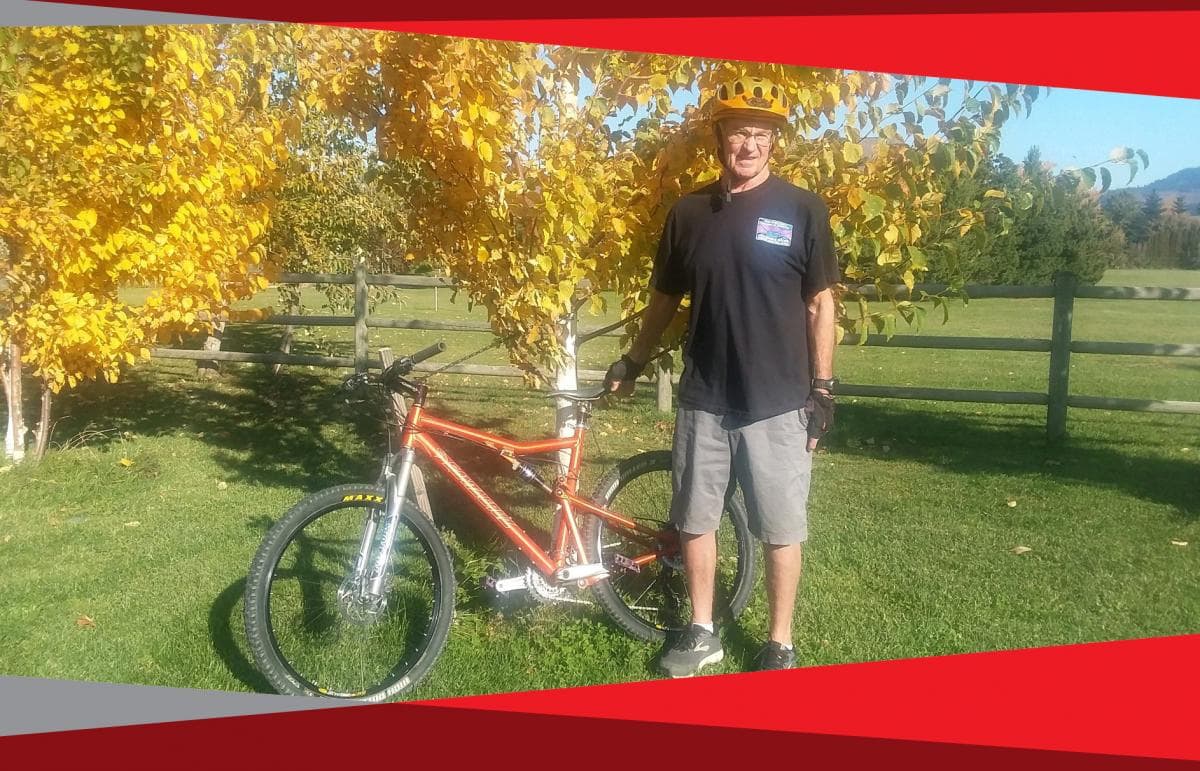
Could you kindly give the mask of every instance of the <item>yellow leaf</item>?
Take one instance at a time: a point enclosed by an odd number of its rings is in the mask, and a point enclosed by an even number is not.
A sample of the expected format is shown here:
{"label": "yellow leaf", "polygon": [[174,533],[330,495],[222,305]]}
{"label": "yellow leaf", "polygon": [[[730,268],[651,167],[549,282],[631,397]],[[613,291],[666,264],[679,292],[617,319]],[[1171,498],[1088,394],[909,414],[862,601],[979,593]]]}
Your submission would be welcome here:
{"label": "yellow leaf", "polygon": [[30,99],[23,93],[18,93],[16,97],[16,101],[19,108],[24,111],[28,111],[31,104]]}
{"label": "yellow leaf", "polygon": [[614,231],[618,236],[623,237],[626,233],[626,226],[624,221],[620,218],[614,217],[611,222]]}
{"label": "yellow leaf", "polygon": [[474,142],[474,134],[472,128],[468,126],[460,128],[460,138],[464,147],[471,147]]}
{"label": "yellow leaf", "polygon": [[120,466],[128,468],[134,465],[134,461],[126,457],[122,457],[118,462]]}
{"label": "yellow leaf", "polygon": [[659,73],[650,77],[649,84],[652,89],[659,90],[666,88],[668,83],[668,79],[666,75],[661,73]]}
{"label": "yellow leaf", "polygon": [[89,231],[93,229],[97,223],[97,214],[95,210],[91,209],[86,209],[78,213],[73,224],[80,229],[85,231]]}
{"label": "yellow leaf", "polygon": [[486,141],[481,139],[478,146],[479,155],[485,162],[490,163],[493,157],[493,153],[491,145]]}
{"label": "yellow leaf", "polygon": [[481,245],[477,249],[476,254],[476,258],[479,263],[482,264],[487,262],[489,258],[489,253],[486,247]]}

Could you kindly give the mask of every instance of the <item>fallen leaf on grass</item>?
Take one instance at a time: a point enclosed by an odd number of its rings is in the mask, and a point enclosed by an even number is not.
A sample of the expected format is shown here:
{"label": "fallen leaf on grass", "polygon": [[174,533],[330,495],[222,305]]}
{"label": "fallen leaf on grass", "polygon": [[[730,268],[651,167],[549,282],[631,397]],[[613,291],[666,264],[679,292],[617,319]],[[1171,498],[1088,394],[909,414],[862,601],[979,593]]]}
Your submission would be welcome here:
{"label": "fallen leaf on grass", "polygon": [[217,488],[220,490],[226,490],[228,487],[228,483],[224,481],[219,481],[217,484]]}
{"label": "fallen leaf on grass", "polygon": [[8,534],[4,536],[3,541],[5,543],[9,543],[12,539],[14,537],[10,534]]}
{"label": "fallen leaf on grass", "polygon": [[123,457],[118,461],[118,465],[128,468],[134,465],[134,461],[128,458]]}
{"label": "fallen leaf on grass", "polygon": [[131,528],[140,526],[140,521],[133,521],[125,522],[123,526]]}
{"label": "fallen leaf on grass", "polygon": [[1014,554],[1019,555],[1028,553],[1032,551],[1032,548],[1025,546],[1016,546],[1010,551]]}
{"label": "fallen leaf on grass", "polygon": [[96,623],[90,616],[84,615],[80,615],[76,620],[76,625],[81,628],[96,628]]}
{"label": "fallen leaf on grass", "polygon": [[1015,508],[1018,504],[1016,500],[1011,498],[1006,500],[1006,505],[1010,508]]}
{"label": "fallen leaf on grass", "polygon": [[1176,546],[1183,547],[1188,546],[1189,542],[1185,541],[1175,540],[1171,540],[1171,544]]}

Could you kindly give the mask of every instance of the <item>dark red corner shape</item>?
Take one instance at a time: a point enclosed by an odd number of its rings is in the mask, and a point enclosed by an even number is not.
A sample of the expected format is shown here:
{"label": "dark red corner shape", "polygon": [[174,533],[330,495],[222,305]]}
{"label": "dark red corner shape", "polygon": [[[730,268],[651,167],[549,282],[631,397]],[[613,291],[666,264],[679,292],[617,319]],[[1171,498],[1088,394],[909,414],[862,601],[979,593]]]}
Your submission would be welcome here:
{"label": "dark red corner shape", "polygon": [[212,768],[215,764],[307,766],[393,758],[396,764],[574,765],[588,768],[656,764],[744,767],[774,757],[793,765],[840,768],[1001,769],[1149,769],[1200,768],[1200,732],[1196,728],[1200,635],[1182,636],[801,669],[790,671],[484,696],[434,702],[354,707],[0,738],[0,753],[7,763],[29,759],[52,766],[129,758],[135,764]]}

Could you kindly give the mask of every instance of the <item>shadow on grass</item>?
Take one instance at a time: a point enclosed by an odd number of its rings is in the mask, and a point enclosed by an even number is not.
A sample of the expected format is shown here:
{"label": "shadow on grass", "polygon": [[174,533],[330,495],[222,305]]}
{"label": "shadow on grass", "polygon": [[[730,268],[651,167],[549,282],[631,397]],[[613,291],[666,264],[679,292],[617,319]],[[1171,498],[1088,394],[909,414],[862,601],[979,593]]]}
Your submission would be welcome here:
{"label": "shadow on grass", "polygon": [[[265,366],[231,366],[222,378],[210,381],[198,379],[187,362],[170,368],[132,370],[117,384],[90,383],[63,395],[58,406],[57,439],[97,430],[106,432],[90,444],[102,444],[125,432],[146,436],[188,435],[212,447],[214,459],[226,469],[227,479],[265,485],[296,486],[309,491],[345,481],[375,479],[374,460],[383,447],[382,411],[359,405],[347,406],[328,373],[290,367],[274,377]],[[347,431],[356,437],[343,437]]]}
{"label": "shadow on grass", "polygon": [[[968,475],[1003,473],[1018,476],[1048,476],[1058,481],[1119,490],[1135,497],[1171,506],[1178,514],[1192,519],[1200,515],[1200,496],[1195,485],[1200,466],[1196,459],[1163,457],[1162,448],[1172,446],[1166,437],[1179,431],[1179,423],[1148,415],[1090,416],[1071,415],[1068,440],[1056,446],[1046,440],[1043,417],[1013,414],[974,414],[917,406],[896,409],[877,403],[855,404],[839,410],[837,430],[828,437],[828,449],[836,454],[877,458],[894,458],[940,466],[944,471]],[[881,445],[886,442],[903,445],[899,452],[881,456]],[[874,446],[864,443],[866,437],[874,438]],[[1178,441],[1195,442],[1194,435]]]}
{"label": "shadow on grass", "polygon": [[253,690],[262,693],[273,693],[274,689],[267,680],[247,657],[239,645],[233,632],[234,624],[241,625],[242,621],[240,614],[234,619],[234,609],[239,605],[245,590],[246,580],[243,578],[233,583],[219,594],[210,609],[208,624],[210,639],[213,649],[230,673],[241,682]]}

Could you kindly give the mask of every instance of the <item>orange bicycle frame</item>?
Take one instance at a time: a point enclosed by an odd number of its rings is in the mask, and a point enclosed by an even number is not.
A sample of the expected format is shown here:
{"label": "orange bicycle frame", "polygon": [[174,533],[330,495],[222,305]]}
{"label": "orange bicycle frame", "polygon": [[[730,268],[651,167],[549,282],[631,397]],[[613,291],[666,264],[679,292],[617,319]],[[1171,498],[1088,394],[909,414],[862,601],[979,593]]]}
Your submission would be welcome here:
{"label": "orange bicycle frame", "polygon": [[[426,414],[422,404],[413,404],[407,415],[400,441],[403,450],[416,450],[430,458],[438,468],[490,518],[516,547],[547,577],[565,567],[570,545],[574,547],[580,561],[587,559],[575,514],[579,509],[592,514],[644,541],[653,550],[630,561],[637,566],[655,561],[663,544],[658,532],[578,496],[579,473],[586,427],[578,424],[572,436],[528,441],[518,441]],[[522,457],[566,450],[570,451],[567,473],[551,486],[540,480],[532,482],[540,487],[557,503],[561,516],[557,517],[549,552],[542,549],[502,506],[498,504],[430,435],[431,433],[462,439],[494,451],[517,469],[522,465],[516,460]]]}

